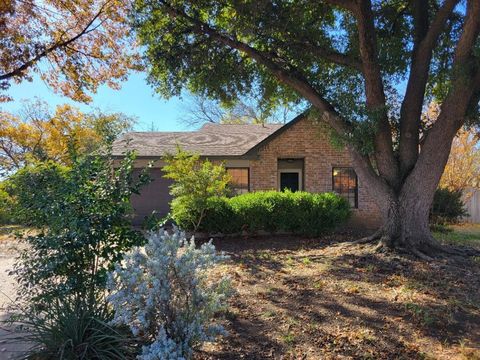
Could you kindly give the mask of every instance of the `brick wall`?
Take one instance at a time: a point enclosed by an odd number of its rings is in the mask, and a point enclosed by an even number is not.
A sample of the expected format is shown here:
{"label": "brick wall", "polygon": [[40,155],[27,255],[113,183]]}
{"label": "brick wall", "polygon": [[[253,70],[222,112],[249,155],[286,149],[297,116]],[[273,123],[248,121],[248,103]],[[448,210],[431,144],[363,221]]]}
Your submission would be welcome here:
{"label": "brick wall", "polygon": [[[257,159],[250,160],[250,185],[252,191],[278,189],[278,159],[293,158],[304,159],[303,181],[305,190],[311,192],[321,192],[332,191],[332,167],[351,167],[351,159],[347,151],[333,146],[329,140],[327,130],[308,118],[304,118],[294,124],[259,150]],[[359,179],[358,184],[358,209],[354,209],[352,218],[349,224],[353,227],[376,228],[380,222],[380,216],[378,208]]]}

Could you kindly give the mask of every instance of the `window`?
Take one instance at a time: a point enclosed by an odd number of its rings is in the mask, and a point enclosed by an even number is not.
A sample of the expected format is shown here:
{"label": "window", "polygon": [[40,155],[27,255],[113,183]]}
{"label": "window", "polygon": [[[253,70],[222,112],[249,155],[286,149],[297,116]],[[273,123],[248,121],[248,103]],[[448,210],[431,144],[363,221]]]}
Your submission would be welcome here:
{"label": "window", "polygon": [[230,185],[236,194],[241,194],[249,192],[249,168],[226,168],[227,173],[231,176],[231,181]]}
{"label": "window", "polygon": [[352,168],[342,167],[334,167],[332,173],[333,191],[347,199],[350,204],[352,208],[358,208],[358,184],[357,177],[355,172]]}

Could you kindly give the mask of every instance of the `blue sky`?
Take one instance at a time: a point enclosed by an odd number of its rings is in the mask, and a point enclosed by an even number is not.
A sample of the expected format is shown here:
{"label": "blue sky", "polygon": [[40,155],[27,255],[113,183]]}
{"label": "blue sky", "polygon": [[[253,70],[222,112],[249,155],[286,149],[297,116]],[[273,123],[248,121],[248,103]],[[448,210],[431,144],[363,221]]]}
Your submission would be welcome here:
{"label": "blue sky", "polygon": [[84,111],[88,111],[96,107],[107,112],[121,112],[136,117],[138,122],[135,129],[140,131],[153,129],[157,131],[178,131],[189,130],[181,120],[188,107],[188,96],[166,100],[155,94],[152,88],[147,84],[144,73],[136,73],[130,75],[129,79],[123,83],[121,90],[114,90],[102,85],[97,94],[93,94],[93,102],[88,105],[77,103],[55,92],[36,76],[32,82],[25,81],[20,84],[13,84],[7,92],[15,101],[0,104],[0,109],[15,113],[22,106],[22,101],[36,97],[47,102],[53,108],[59,104],[68,103],[76,105]]}

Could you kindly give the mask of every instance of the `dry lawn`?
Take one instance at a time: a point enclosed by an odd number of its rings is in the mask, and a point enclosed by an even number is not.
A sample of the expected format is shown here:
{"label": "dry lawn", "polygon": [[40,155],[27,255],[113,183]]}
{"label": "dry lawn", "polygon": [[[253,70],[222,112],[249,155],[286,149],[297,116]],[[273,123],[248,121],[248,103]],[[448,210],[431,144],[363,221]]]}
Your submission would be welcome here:
{"label": "dry lawn", "polygon": [[[216,240],[216,246],[230,255],[232,260],[220,270],[230,275],[237,293],[231,301],[231,308],[225,323],[229,335],[216,343],[207,346],[197,355],[198,359],[480,359],[480,259],[462,260],[440,260],[428,263],[394,255],[374,254],[370,245],[353,245],[348,243],[349,236],[318,239],[284,237]],[[480,235],[476,243],[480,246]]]}

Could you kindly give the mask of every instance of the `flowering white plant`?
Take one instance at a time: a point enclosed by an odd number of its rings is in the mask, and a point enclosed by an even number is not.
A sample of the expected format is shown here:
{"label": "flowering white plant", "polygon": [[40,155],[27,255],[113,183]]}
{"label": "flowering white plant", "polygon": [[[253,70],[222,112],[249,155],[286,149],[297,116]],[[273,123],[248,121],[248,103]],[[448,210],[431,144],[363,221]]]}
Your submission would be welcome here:
{"label": "flowering white plant", "polygon": [[208,275],[208,271],[229,257],[217,252],[211,241],[197,248],[193,238],[188,242],[184,233],[175,228],[172,233],[162,230],[148,235],[148,243],[143,247],[137,247],[125,255],[122,263],[116,264],[115,269],[109,276],[108,287],[111,292],[108,298],[115,311],[113,325],[127,325],[144,346],[138,360],[177,360],[191,358],[194,349],[203,342],[214,340],[217,335],[224,334],[224,328],[214,322],[214,315],[226,309],[226,300],[231,291],[229,279],[225,276],[214,282]]}

